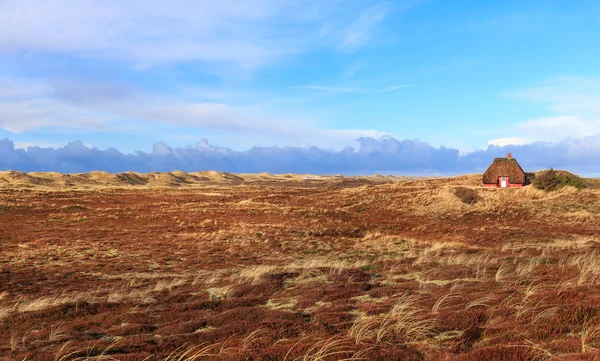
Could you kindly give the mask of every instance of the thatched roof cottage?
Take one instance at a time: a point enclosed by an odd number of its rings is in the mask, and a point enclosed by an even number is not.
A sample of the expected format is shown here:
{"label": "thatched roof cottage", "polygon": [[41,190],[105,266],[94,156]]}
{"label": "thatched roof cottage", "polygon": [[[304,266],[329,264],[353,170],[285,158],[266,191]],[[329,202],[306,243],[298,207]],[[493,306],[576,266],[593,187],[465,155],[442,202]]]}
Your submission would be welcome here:
{"label": "thatched roof cottage", "polygon": [[509,188],[510,187],[522,187],[526,181],[526,174],[516,160],[508,153],[506,158],[496,158],[483,175],[483,180],[484,186],[493,187]]}

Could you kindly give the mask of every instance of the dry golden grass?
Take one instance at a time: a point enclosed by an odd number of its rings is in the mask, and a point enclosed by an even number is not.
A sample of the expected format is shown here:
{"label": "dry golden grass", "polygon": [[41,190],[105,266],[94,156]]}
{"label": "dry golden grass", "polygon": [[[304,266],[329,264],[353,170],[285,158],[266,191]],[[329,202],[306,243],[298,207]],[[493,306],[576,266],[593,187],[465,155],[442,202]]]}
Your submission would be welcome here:
{"label": "dry golden grass", "polygon": [[357,342],[374,338],[376,342],[381,342],[389,340],[395,340],[416,341],[424,339],[434,331],[435,320],[423,316],[424,312],[418,307],[419,299],[417,296],[403,295],[397,299],[393,306],[387,313],[373,316],[359,315],[354,322],[348,332],[350,336],[355,338]]}
{"label": "dry golden grass", "polygon": [[[237,175],[226,172],[206,171],[186,173],[182,171],[166,172],[153,172],[145,174],[136,172],[127,172],[115,174],[101,171],[94,171],[89,173],[73,174],[64,174],[53,172],[35,172],[27,173],[16,171],[0,171],[0,186],[7,187],[61,189],[95,189],[111,187],[128,187],[145,188],[168,187],[194,187],[218,184],[261,183],[269,182],[274,183],[304,183],[343,182],[349,177],[323,176],[318,176],[306,174],[271,174],[267,173],[255,174],[241,174]],[[419,178],[413,177],[389,176],[384,178],[373,176],[369,177],[353,177],[354,180],[378,183],[385,182],[400,182]]]}
{"label": "dry golden grass", "polygon": [[13,312],[13,308],[11,307],[0,307],[0,320],[1,320],[7,317]]}
{"label": "dry golden grass", "polygon": [[274,272],[281,267],[276,266],[266,265],[258,265],[242,269],[239,274],[231,276],[232,281],[237,281],[235,282],[241,283],[249,281],[253,284],[259,283],[264,276],[274,273]]}
{"label": "dry golden grass", "polygon": [[265,305],[265,307],[266,307],[273,310],[279,310],[292,311],[297,304],[298,302],[299,301],[295,298],[284,298],[280,299],[269,299]]}
{"label": "dry golden grass", "polygon": [[205,290],[208,294],[210,299],[223,299],[228,298],[228,295],[232,288],[232,286],[223,286],[225,287],[220,287],[208,288]]}

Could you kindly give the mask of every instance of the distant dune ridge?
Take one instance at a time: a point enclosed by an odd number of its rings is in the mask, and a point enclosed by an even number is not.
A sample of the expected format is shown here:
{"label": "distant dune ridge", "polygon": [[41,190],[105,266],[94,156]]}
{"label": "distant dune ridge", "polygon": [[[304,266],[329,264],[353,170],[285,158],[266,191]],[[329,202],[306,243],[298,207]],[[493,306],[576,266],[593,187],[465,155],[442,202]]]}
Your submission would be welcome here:
{"label": "distant dune ridge", "polygon": [[56,187],[83,187],[106,186],[177,186],[207,183],[220,183],[227,182],[231,183],[242,182],[244,178],[228,173],[211,171],[187,173],[182,171],[141,173],[135,172],[111,173],[103,171],[95,171],[87,173],[71,174],[67,174],[52,172],[32,172],[28,173],[10,170],[8,171],[0,172],[0,186],[16,186],[33,187],[37,186]]}
{"label": "distant dune ridge", "polygon": [[[239,174],[211,170],[207,171],[187,172],[178,170],[171,172],[155,172],[145,173],[133,172],[111,173],[103,171],[94,171],[87,173],[27,172],[9,170],[0,172],[0,188],[42,188],[53,189],[70,188],[133,187],[193,187],[215,185],[266,184],[264,185],[286,184],[304,186],[327,183],[333,186],[356,186],[374,184],[413,181],[427,181],[423,185],[428,184],[433,180],[448,186],[459,186],[478,187],[482,185],[482,174],[469,174],[450,177],[432,176],[402,176],[377,174],[365,176],[320,175],[287,173],[283,174],[260,173],[250,174],[243,173]],[[581,178],[571,173],[564,171],[557,171],[559,175],[578,179],[586,185],[595,188],[600,187],[600,180],[591,178]],[[544,174],[546,170],[534,173],[527,173],[532,180],[539,174]]]}
{"label": "distant dune ridge", "polygon": [[272,174],[268,173],[250,174],[236,174],[225,172],[212,171],[185,172],[177,170],[172,172],[159,172],[141,173],[135,172],[111,173],[103,171],[69,174],[53,172],[24,172],[9,170],[0,172],[0,187],[49,188],[58,188],[129,187],[134,186],[159,187],[197,186],[215,184],[233,184],[271,182],[288,182],[309,183],[331,181],[344,181],[371,182],[375,183],[416,179],[423,179],[418,177],[386,176],[379,175],[356,177],[345,177],[337,175],[323,176],[304,174]]}

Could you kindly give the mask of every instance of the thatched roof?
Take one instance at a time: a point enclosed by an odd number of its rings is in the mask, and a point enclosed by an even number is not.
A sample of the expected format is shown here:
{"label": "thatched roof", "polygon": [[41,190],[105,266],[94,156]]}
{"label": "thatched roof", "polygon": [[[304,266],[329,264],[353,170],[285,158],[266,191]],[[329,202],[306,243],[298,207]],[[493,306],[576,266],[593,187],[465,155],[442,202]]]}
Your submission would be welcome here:
{"label": "thatched roof", "polygon": [[509,182],[512,184],[525,184],[526,177],[525,173],[518,163],[515,158],[496,158],[490,166],[483,175],[483,184],[496,184],[498,180],[498,177],[504,176],[505,177],[509,177]]}

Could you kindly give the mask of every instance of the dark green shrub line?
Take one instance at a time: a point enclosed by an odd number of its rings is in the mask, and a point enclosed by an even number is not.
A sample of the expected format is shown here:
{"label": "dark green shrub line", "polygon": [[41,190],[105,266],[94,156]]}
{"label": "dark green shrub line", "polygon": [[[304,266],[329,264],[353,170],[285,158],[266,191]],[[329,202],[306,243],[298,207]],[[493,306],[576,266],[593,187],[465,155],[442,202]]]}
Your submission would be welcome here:
{"label": "dark green shrub line", "polygon": [[538,173],[532,183],[535,188],[549,192],[557,190],[567,186],[572,186],[580,190],[581,190],[587,187],[583,179],[571,173],[564,171],[557,171],[551,168],[551,169]]}

